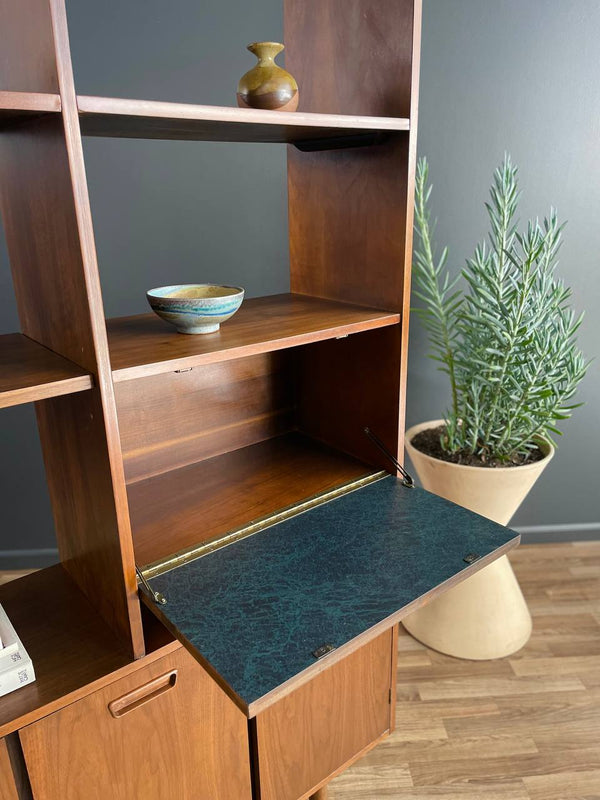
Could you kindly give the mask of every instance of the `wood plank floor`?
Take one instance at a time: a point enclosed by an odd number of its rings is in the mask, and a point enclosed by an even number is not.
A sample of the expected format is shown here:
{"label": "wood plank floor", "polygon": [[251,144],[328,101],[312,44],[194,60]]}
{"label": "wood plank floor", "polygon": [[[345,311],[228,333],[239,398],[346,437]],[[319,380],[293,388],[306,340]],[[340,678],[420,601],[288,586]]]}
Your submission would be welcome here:
{"label": "wood plank floor", "polygon": [[555,800],[600,800],[600,542],[522,545],[510,557],[533,615],[533,637],[523,650],[510,658],[488,662],[461,661],[432,652],[415,641],[401,629],[399,638],[397,732],[330,784],[330,800]]}

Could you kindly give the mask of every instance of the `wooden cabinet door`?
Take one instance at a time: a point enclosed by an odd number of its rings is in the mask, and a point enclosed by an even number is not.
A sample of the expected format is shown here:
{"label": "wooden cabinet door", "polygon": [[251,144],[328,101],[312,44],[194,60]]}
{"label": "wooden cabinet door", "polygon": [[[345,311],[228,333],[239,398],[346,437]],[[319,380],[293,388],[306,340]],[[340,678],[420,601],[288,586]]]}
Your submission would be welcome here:
{"label": "wooden cabinet door", "polygon": [[20,735],[35,800],[167,800],[251,800],[247,719],[192,657],[182,648],[177,651],[83,699],[21,730]]}
{"label": "wooden cabinet door", "polygon": [[392,670],[395,663],[392,650],[396,640],[391,629],[325,670],[314,678],[258,715],[256,719],[256,745],[261,800],[300,800],[348,765],[392,728]]}
{"label": "wooden cabinet door", "polygon": [[6,741],[0,738],[0,800],[19,800],[19,796],[14,778],[12,766],[8,751]]}

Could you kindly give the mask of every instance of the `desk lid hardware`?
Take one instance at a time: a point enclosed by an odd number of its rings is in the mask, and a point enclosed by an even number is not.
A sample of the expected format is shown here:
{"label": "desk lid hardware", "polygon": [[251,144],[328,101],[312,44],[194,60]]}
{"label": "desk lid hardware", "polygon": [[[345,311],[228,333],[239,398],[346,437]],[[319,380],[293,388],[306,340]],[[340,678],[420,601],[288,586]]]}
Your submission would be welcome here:
{"label": "desk lid hardware", "polygon": [[312,655],[318,660],[320,659],[335,649],[334,645],[330,643],[327,643],[320,646],[313,651],[312,650]]}
{"label": "desk lid hardware", "polygon": [[136,573],[139,581],[142,585],[146,591],[154,601],[157,605],[166,605],[167,601],[166,597],[159,592],[154,591],[151,587],[149,583],[141,571],[136,564]]}
{"label": "desk lid hardware", "polygon": [[468,553],[463,559],[464,562],[468,564],[472,564],[480,558],[480,555],[476,553]]}
{"label": "desk lid hardware", "polygon": [[388,458],[402,477],[402,485],[408,488],[414,488],[414,481],[411,475],[407,472],[394,455],[390,452],[379,438],[371,431],[369,427],[365,427],[364,432],[373,442]]}
{"label": "desk lid hardware", "polygon": [[389,473],[384,470],[367,473],[360,477],[291,505],[203,542],[198,543],[160,560],[141,567],[144,577],[149,580],[207,555],[221,548],[232,544],[266,529],[274,525],[317,507],[384,478],[389,477]]}

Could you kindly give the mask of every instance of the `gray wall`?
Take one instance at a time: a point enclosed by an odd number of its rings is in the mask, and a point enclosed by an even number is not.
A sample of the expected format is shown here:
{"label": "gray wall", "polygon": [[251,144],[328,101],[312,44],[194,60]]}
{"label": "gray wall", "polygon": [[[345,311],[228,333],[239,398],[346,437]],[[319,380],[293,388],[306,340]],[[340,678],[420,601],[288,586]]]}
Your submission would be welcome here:
{"label": "gray wall", "polygon": [[[419,132],[419,153],[428,157],[434,189],[434,213],[438,218],[438,240],[449,245],[451,262],[460,268],[488,228],[484,205],[494,169],[507,149],[519,167],[523,195],[520,218],[545,214],[553,204],[568,222],[558,272],[573,289],[575,308],[588,311],[579,339],[588,357],[597,357],[600,349],[600,225],[597,220],[600,207],[600,2],[593,0],[424,0],[424,13]],[[600,361],[594,361],[582,386],[579,399],[586,403],[563,427],[558,453],[513,520],[515,526],[541,527],[551,535],[600,535],[600,507],[597,466],[600,443]],[[426,342],[418,321],[412,320],[407,424],[440,416],[441,399],[449,399],[444,377],[426,357]]]}
{"label": "gray wall", "polygon": [[[594,218],[600,202],[600,63],[596,55],[600,31],[600,7],[595,0],[498,0],[424,0],[424,14],[419,151],[429,157],[435,186],[434,208],[439,220],[439,239],[449,244],[457,268],[486,229],[483,205],[492,172],[506,148],[520,165],[525,197],[521,214],[543,214],[552,202],[569,221],[560,271],[574,289],[576,307],[590,310],[580,339],[591,357],[598,349],[600,322],[593,309],[600,299],[598,260],[600,229]],[[281,146],[87,139],[85,149],[106,313],[110,316],[146,311],[144,289],[169,282],[215,280],[244,284],[250,296],[287,290],[285,148]],[[257,39],[282,38],[281,0],[241,3],[236,0],[175,0],[169,4],[161,0],[72,0],[68,4],[71,40],[78,92],[232,105],[237,78],[253,63],[243,45]],[[517,525],[542,526],[546,535],[563,536],[560,524],[580,536],[599,532],[600,512],[596,498],[593,443],[600,445],[598,410],[600,375],[595,363],[580,394],[587,404],[565,428],[566,435],[556,458],[517,516]],[[32,408],[18,407],[1,413],[0,499],[4,512],[0,538],[0,566],[38,563],[46,556],[7,558],[6,549],[41,550],[54,547],[52,523]],[[408,424],[440,415],[446,393],[444,381],[427,358],[423,334],[416,321],[411,331]],[[4,244],[0,243],[0,333],[19,330]]]}

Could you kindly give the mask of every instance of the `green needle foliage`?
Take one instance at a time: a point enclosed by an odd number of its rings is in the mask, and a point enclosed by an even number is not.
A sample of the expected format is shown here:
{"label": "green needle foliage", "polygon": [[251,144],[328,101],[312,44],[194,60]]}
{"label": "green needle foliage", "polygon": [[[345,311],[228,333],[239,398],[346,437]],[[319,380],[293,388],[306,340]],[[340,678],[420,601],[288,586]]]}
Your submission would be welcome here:
{"label": "green needle foliage", "polygon": [[479,243],[462,273],[467,289],[458,288],[461,275],[451,278],[447,267],[448,251],[445,247],[438,257],[434,241],[435,224],[430,219],[431,186],[428,181],[427,159],[418,160],[415,199],[416,238],[413,269],[415,293],[424,304],[416,310],[428,331],[433,357],[440,367],[450,378],[452,404],[445,414],[446,430],[440,443],[445,453],[468,456],[478,455],[482,461],[524,462],[541,439],[552,441],[552,434],[560,434],[556,422],[569,418],[577,404],[570,403],[588,367],[575,339],[581,321],[568,306],[572,291],[554,276],[564,225],[559,224],[554,208],[543,222],[529,221],[525,232],[519,233],[515,217],[520,197],[516,170],[507,154],[502,165],[495,172],[487,208],[491,228],[488,241]]}

